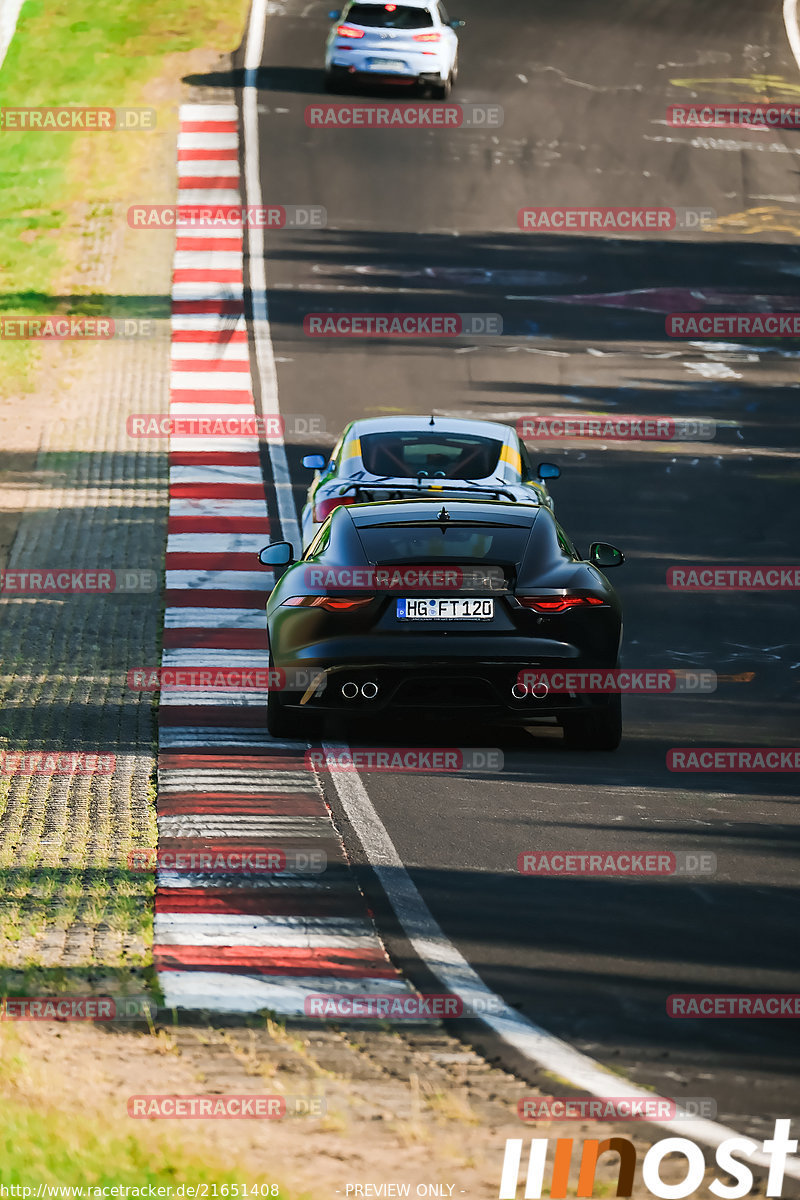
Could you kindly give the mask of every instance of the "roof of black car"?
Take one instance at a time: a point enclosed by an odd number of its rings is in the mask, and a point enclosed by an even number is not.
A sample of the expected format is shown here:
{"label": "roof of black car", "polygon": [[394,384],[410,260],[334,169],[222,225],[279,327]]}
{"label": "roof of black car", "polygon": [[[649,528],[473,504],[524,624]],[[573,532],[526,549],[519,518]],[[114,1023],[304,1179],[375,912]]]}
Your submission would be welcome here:
{"label": "roof of black car", "polygon": [[484,522],[521,526],[532,526],[540,512],[545,511],[542,507],[521,503],[451,498],[433,499],[386,501],[349,505],[340,511],[346,512],[358,528],[379,525],[399,525],[423,522],[438,523],[443,508],[448,512],[450,521],[459,523]]}

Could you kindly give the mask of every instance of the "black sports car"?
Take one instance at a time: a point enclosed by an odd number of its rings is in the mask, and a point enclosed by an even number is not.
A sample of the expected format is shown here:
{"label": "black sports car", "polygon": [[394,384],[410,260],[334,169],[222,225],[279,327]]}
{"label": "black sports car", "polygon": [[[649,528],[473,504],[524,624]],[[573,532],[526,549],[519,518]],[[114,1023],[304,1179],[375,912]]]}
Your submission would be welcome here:
{"label": "black sports car", "polygon": [[271,668],[289,678],[312,678],[305,691],[269,690],[267,728],[275,737],[316,736],[324,713],[356,718],[383,713],[471,718],[488,723],[529,725],[544,717],[558,718],[572,747],[615,750],[621,738],[620,695],[555,694],[543,685],[530,688],[520,681],[525,671],[617,667],[623,617],[618,597],[600,570],[623,563],[623,552],[605,543],[592,543],[588,560],[583,560],[548,508],[469,499],[428,500],[357,504],[335,509],[298,562],[290,542],[275,542],[260,552],[259,561],[281,572],[266,605]]}

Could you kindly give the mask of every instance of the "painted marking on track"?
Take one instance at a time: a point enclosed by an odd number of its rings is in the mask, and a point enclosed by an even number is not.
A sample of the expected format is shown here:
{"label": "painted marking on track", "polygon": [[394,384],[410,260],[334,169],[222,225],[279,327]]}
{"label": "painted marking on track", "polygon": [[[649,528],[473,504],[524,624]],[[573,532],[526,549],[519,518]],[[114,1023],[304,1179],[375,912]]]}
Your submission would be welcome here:
{"label": "painted marking on track", "polygon": [[[259,438],[182,435],[170,437],[170,476],[163,667],[204,672],[201,688],[167,687],[160,694],[158,845],[176,853],[230,853],[268,848],[322,854],[334,874],[318,879],[294,869],[258,874],[157,870],[154,959],[167,1005],[249,1013],[266,1007],[285,1015],[302,1015],[305,996],[325,990],[411,991],[389,961],[347,864],[342,842],[331,821],[317,777],[303,762],[306,743],[273,741],[264,730],[266,687],[226,687],[223,673],[239,669],[266,674],[269,659],[263,609],[273,576],[257,566],[255,554],[270,538]],[[172,292],[172,359],[170,417],[256,417],[244,307],[243,240],[241,231],[191,230],[176,237]],[[182,203],[239,203],[237,111],[232,105],[182,107],[179,141],[179,198]],[[273,465],[289,479],[282,444]],[[267,387],[267,409],[277,403]]]}

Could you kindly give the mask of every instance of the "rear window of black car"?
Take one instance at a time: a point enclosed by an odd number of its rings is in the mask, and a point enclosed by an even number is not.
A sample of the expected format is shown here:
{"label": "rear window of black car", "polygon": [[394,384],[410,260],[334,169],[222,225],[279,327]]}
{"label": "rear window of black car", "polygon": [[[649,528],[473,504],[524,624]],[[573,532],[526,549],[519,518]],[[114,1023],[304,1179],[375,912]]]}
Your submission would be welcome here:
{"label": "rear window of black car", "polygon": [[416,524],[412,525],[382,525],[358,528],[358,533],[370,563],[375,564],[457,561],[463,564],[475,563],[496,564],[521,562],[531,531],[531,526],[453,525]]}
{"label": "rear window of black car", "polygon": [[408,7],[400,5],[386,5],[354,4],[347,12],[344,19],[347,23],[352,23],[363,27],[408,30],[432,27],[434,23],[431,13],[426,9]]}
{"label": "rear window of black car", "polygon": [[483,479],[494,474],[497,469],[503,443],[499,440],[468,434],[431,432],[398,433],[386,432],[362,435],[360,439],[363,467],[369,473],[378,477],[469,479]]}

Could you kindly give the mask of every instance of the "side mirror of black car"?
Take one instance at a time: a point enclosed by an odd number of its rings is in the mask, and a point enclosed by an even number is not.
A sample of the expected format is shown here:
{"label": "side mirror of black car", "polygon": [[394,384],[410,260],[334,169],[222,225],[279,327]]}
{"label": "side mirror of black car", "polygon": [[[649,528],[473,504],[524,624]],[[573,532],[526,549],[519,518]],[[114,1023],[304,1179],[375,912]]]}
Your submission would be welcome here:
{"label": "side mirror of black car", "polygon": [[319,454],[305,455],[302,460],[303,467],[316,470],[323,470],[327,461],[324,455]]}
{"label": "side mirror of black car", "polygon": [[608,543],[600,542],[593,542],[589,550],[589,560],[595,567],[606,569],[622,565],[625,561],[625,557],[622,551]]}
{"label": "side mirror of black car", "polygon": [[560,467],[555,464],[544,462],[546,463],[540,463],[537,469],[539,480],[556,479],[560,477],[561,473]]}
{"label": "side mirror of black car", "polygon": [[295,561],[293,544],[289,542],[280,541],[271,544],[261,550],[258,555],[259,562],[265,566],[287,567]]}

